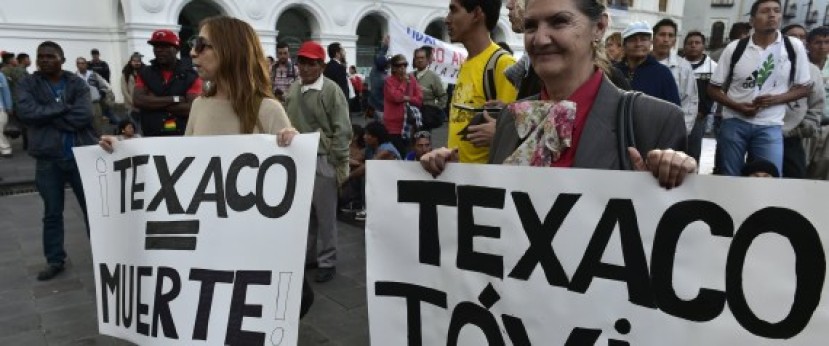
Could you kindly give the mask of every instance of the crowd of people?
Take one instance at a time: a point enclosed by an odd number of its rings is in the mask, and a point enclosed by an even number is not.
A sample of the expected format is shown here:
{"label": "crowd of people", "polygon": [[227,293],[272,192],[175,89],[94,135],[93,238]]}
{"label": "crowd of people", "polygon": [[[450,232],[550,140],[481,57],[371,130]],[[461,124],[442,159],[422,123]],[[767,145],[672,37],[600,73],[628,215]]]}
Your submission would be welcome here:
{"label": "crowd of people", "polygon": [[[523,34],[526,54],[518,60],[490,38],[503,6],[502,0],[449,0],[445,22],[452,42],[462,44],[468,53],[454,84],[445,88],[439,76],[429,69],[433,54],[428,46],[415,50],[411,64],[404,55],[387,56],[389,41],[383,40],[368,77],[347,65],[345,49],[338,43],[303,42],[293,58],[287,43],[277,43],[275,59],[267,60],[254,30],[244,21],[224,16],[205,19],[190,42],[192,66],[177,58],[182,44],[174,31],[157,29],[148,40],[155,58],[144,64],[142,54],[134,53],[122,70],[121,89],[128,116],[115,117],[109,67],[95,48],[90,59],[76,58],[77,72],[64,71],[65,56],[60,45],[48,40],[37,46],[37,72],[27,74],[28,55],[4,54],[0,76],[0,126],[6,128],[11,115],[25,130],[28,153],[37,159],[36,186],[44,202],[43,243],[47,265],[37,278],[46,281],[63,271],[66,254],[63,248],[63,186],[68,182],[85,214],[84,196],[71,148],[96,143],[113,152],[120,141],[138,137],[219,135],[264,133],[277,135],[277,145],[286,146],[297,133],[320,132],[305,264],[316,282],[328,282],[336,276],[338,209],[353,212],[356,220],[365,220],[365,177],[367,160],[413,160],[436,176],[451,162],[649,171],[665,189],[680,186],[687,175],[697,172],[703,138],[708,129],[717,139],[716,173],[723,175],[829,179],[829,104],[825,88],[829,73],[829,27],[808,30],[799,24],[780,29],[782,14],[779,0],[754,0],[749,23],[735,23],[725,48],[706,54],[706,37],[696,30],[686,34],[680,56],[675,50],[679,25],[668,18],[657,23],[633,22],[623,31],[611,34],[604,0],[506,0],[513,31]],[[447,122],[448,147],[432,148],[432,131]],[[360,112],[370,121],[363,127],[351,123],[351,112]],[[12,155],[8,140],[0,134],[0,156]]]}

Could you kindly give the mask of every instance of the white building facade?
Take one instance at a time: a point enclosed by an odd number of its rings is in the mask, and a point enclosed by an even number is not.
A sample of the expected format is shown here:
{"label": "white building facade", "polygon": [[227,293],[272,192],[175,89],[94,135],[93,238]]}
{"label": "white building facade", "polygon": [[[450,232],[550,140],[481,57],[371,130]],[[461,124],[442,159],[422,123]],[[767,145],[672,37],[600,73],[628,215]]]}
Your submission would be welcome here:
{"label": "white building facade", "polygon": [[[695,0],[685,2],[685,24],[680,31],[684,34],[690,31],[699,31],[706,35],[710,49],[714,49],[728,43],[728,34],[732,25],[737,22],[748,22],[750,9],[755,0]],[[784,19],[782,25],[797,24],[803,25],[808,30],[818,26],[829,25],[829,0],[781,0]]]}
{"label": "white building facade", "polygon": [[[73,70],[76,57],[89,57],[91,48],[97,48],[112,70],[112,83],[116,89],[120,82],[120,71],[133,51],[145,54],[145,62],[152,58],[152,49],[146,42],[154,30],[169,29],[179,33],[183,44],[182,55],[186,60],[189,47],[184,43],[195,34],[200,20],[211,15],[228,15],[247,21],[257,31],[266,53],[274,56],[277,41],[289,42],[293,53],[304,40],[316,40],[324,45],[339,41],[347,51],[347,63],[369,68],[382,39],[388,31],[388,23],[395,21],[418,29],[438,38],[447,39],[444,17],[448,11],[449,0],[38,0],[18,1],[6,0],[0,8],[0,50],[29,53],[34,59],[36,45],[45,40],[52,40],[63,46],[67,60],[64,69]],[[646,20],[653,24],[661,18],[670,17],[681,23],[686,0],[609,0],[612,22],[611,31],[620,31],[631,21]],[[492,34],[494,40],[507,42],[516,52],[523,52],[523,37],[511,31],[506,9],[502,8],[500,21]],[[120,101],[120,92],[115,95]]]}
{"label": "white building facade", "polygon": [[685,7],[687,2],[702,1],[702,0],[607,0],[611,21],[611,28],[610,32],[617,31],[622,31],[629,23],[637,21],[646,21],[652,26],[662,19],[669,18],[676,22],[681,29],[686,16]]}
{"label": "white building facade", "polygon": [[[136,51],[145,55],[145,62],[152,58],[152,48],[146,42],[155,29],[170,29],[179,33],[183,44],[195,34],[200,20],[211,15],[229,15],[246,21],[257,31],[266,53],[275,56],[276,41],[285,41],[291,45],[293,54],[302,41],[314,40],[326,45],[332,42],[340,42],[346,50],[348,63],[364,67],[370,66],[375,53],[388,30],[388,23],[394,21],[416,28],[436,37],[445,39],[447,35],[443,19],[448,11],[449,0],[171,0],[43,0],[9,1],[0,6],[0,49],[17,53],[26,52],[34,58],[37,44],[45,40],[53,40],[63,47],[67,60],[64,69],[73,70],[76,57],[89,57],[91,48],[99,49],[102,59],[109,62],[112,73],[112,84],[117,87],[120,82],[120,72],[131,54]],[[523,38],[512,31],[504,8],[497,27],[493,32],[495,41],[506,41],[514,50],[523,51]],[[182,56],[186,58],[189,48],[182,46]]]}

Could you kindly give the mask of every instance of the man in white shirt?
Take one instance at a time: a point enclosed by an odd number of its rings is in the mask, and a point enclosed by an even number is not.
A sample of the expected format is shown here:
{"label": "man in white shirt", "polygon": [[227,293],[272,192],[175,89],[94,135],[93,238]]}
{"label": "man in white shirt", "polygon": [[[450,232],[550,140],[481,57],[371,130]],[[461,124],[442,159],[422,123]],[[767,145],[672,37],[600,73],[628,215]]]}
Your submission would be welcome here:
{"label": "man in white shirt", "polygon": [[696,81],[699,98],[699,105],[696,120],[692,129],[688,136],[688,148],[687,153],[699,161],[701,154],[701,145],[708,117],[711,116],[714,105],[713,101],[709,98],[706,92],[711,76],[718,65],[713,59],[704,53],[706,38],[700,31],[692,31],[687,34],[684,41],[684,46],[685,58],[692,67]]}
{"label": "man in white shirt", "polygon": [[[787,103],[805,97],[811,84],[807,55],[802,42],[784,37],[779,30],[782,19],[782,12],[779,0],[756,0],[750,10],[750,22],[754,28],[753,34],[748,38],[730,43],[723,52],[720,63],[710,81],[707,94],[723,106],[723,120],[717,140],[718,165],[723,175],[740,176],[747,152],[754,158],[770,161],[781,171],[783,158],[783,148],[782,127]],[[732,56],[738,57],[732,71]]]}
{"label": "man in white shirt", "polygon": [[694,76],[693,70],[689,63],[672,51],[676,43],[676,36],[678,29],[677,24],[672,20],[666,18],[658,22],[653,28],[653,42],[651,55],[658,61],[670,69],[678,88],[682,108],[685,115],[686,134],[690,134],[692,130],[698,114],[698,108],[699,98],[696,80]]}
{"label": "man in white shirt", "polygon": [[102,76],[88,68],[88,62],[84,57],[79,57],[76,61],[77,70],[75,74],[84,79],[89,87],[93,113],[93,127],[98,135],[102,135],[106,133],[102,102],[111,102],[114,98],[110,86]]}

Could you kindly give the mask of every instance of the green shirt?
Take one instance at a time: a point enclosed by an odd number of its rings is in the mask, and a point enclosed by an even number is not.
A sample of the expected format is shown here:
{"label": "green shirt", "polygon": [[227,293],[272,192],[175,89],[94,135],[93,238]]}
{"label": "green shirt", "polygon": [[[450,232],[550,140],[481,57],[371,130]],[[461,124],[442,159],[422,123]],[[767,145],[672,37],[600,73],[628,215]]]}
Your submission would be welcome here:
{"label": "green shirt", "polygon": [[323,81],[320,90],[312,88],[302,92],[302,87],[300,79],[292,83],[285,95],[285,108],[292,125],[301,133],[307,133],[320,132],[320,141],[318,151],[318,155],[327,155],[331,163],[336,166],[343,163],[347,165],[349,156],[349,146],[352,134],[348,103],[338,85],[322,75]]}

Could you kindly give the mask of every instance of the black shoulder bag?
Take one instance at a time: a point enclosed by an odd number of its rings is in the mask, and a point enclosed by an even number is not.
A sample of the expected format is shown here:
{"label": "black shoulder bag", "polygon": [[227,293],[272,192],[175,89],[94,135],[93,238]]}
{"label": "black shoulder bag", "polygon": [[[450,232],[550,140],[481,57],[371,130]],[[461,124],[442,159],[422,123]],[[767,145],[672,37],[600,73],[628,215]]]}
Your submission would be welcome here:
{"label": "black shoulder bag", "polygon": [[627,148],[632,147],[636,148],[635,134],[634,130],[633,113],[635,102],[641,92],[623,92],[617,111],[617,142],[619,159],[620,165],[622,170],[632,170],[633,168]]}

